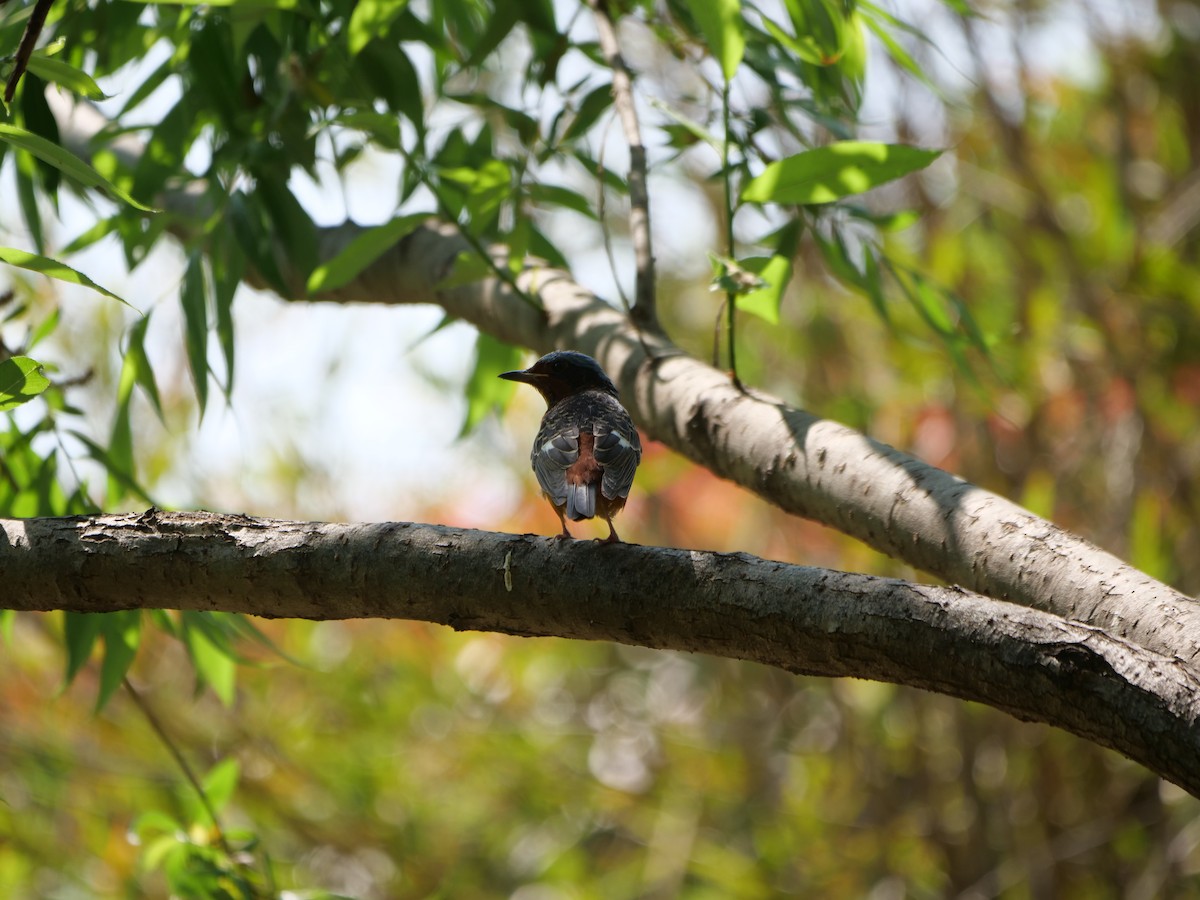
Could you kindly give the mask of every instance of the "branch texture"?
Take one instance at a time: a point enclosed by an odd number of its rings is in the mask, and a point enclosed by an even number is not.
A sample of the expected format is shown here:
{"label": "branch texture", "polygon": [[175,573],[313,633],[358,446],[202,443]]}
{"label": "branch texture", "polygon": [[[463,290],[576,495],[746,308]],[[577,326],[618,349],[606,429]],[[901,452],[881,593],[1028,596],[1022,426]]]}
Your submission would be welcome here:
{"label": "branch texture", "polygon": [[153,509],[143,514],[0,521],[0,565],[6,576],[6,604],[16,609],[97,612],[136,608],[219,610],[260,616],[329,619],[368,617],[422,620],[466,630],[611,641],[756,661],[800,674],[858,677],[909,685],[991,705],[1022,719],[1050,723],[1123,753],[1200,797],[1200,685],[1195,668],[1120,640],[1096,628],[965,591],[768,561],[742,554],[723,554],[493,533],[411,523],[355,524],[301,523],[205,513],[165,513]]}

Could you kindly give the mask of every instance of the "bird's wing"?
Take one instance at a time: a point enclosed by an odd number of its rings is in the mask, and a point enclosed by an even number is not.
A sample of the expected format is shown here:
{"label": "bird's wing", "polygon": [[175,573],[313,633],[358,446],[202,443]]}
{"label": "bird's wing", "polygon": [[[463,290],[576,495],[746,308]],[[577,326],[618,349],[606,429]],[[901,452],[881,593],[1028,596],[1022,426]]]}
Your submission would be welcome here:
{"label": "bird's wing", "polygon": [[627,415],[623,415],[617,428],[601,422],[594,423],[595,436],[594,454],[604,471],[601,488],[604,496],[611,499],[628,497],[642,453],[639,436]]}
{"label": "bird's wing", "polygon": [[579,429],[576,427],[556,430],[550,433],[539,433],[531,455],[532,466],[539,485],[557,507],[566,503],[567,492],[566,470],[579,459]]}

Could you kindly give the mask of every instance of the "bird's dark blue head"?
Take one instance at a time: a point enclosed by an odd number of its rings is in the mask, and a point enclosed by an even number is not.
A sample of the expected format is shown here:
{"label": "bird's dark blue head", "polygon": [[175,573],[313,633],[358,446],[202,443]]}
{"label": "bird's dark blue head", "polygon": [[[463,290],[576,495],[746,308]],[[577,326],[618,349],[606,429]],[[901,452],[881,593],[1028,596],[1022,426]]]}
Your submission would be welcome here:
{"label": "bird's dark blue head", "polygon": [[576,351],[560,350],[545,355],[527,369],[503,373],[498,377],[532,385],[542,394],[549,406],[553,406],[562,399],[585,390],[598,390],[617,397],[619,391],[593,357]]}

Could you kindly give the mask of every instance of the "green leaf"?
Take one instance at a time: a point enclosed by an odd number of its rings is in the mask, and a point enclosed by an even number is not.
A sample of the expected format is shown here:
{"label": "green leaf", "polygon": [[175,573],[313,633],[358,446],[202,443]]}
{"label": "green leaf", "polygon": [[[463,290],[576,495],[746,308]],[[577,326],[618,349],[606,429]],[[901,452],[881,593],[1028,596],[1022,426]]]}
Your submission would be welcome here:
{"label": "green leaf", "polygon": [[64,637],[67,654],[67,665],[65,677],[66,684],[70,684],[89,659],[100,631],[104,615],[93,613],[82,613],[68,611],[64,613]]}
{"label": "green leaf", "polygon": [[38,200],[38,192],[36,184],[37,164],[33,157],[26,153],[19,152],[14,154],[18,199],[26,226],[33,240],[34,246],[40,254],[46,247]]}
{"label": "green leaf", "polygon": [[719,154],[722,150],[722,141],[715,135],[698,122],[682,113],[658,98],[649,97],[649,104],[673,119],[677,125],[698,140],[705,142]]}
{"label": "green leaf", "polygon": [[174,834],[185,830],[184,826],[173,817],[160,810],[149,810],[138,815],[131,824],[130,831],[135,834],[144,841],[157,833]]}
{"label": "green leaf", "polygon": [[56,306],[52,313],[36,325],[26,342],[26,349],[32,349],[56,331],[61,320],[61,308]]}
{"label": "green leaf", "polygon": [[76,430],[71,430],[67,432],[84,444],[90,457],[101,464],[112,477],[131,494],[149,505],[158,506],[156,502],[136,480],[132,472],[122,467],[119,463],[115,461],[110,453],[86,435]]}
{"label": "green leaf", "polygon": [[736,304],[738,309],[755,315],[775,325],[780,323],[780,310],[783,294],[792,276],[792,262],[790,257],[778,255],[768,257],[757,257],[741,260],[742,267],[758,276],[763,281],[763,286],[737,297]]}
{"label": "green leaf", "polygon": [[7,609],[5,610],[0,610],[0,636],[2,636],[7,646],[12,647],[15,617],[15,610]]}
{"label": "green leaf", "polygon": [[359,0],[350,18],[347,28],[348,44],[352,56],[357,55],[372,38],[385,36],[392,23],[406,7],[408,0]]}
{"label": "green leaf", "polygon": [[260,198],[256,195],[249,195],[236,190],[229,201],[229,220],[240,250],[250,264],[280,296],[287,296],[289,291],[274,255],[269,222],[266,218]]}
{"label": "green leaf", "polygon": [[881,42],[894,61],[923,83],[936,90],[936,86],[916,61],[888,30],[882,23],[869,14],[863,16],[863,20],[869,28]]}
{"label": "green leaf", "polygon": [[154,374],[144,347],[145,338],[151,314],[147,314],[135,320],[130,329],[128,345],[124,357],[121,381],[125,380],[127,371],[135,384],[141,387],[161,420],[163,416],[163,409]]}
{"label": "green leaf", "polygon": [[189,259],[182,284],[180,296],[184,317],[186,350],[202,417],[208,396],[208,372],[207,351],[208,329],[208,307],[203,258],[199,252],[194,252]]}
{"label": "green leaf", "polygon": [[744,267],[736,260],[710,253],[708,255],[713,271],[713,275],[710,281],[710,291],[725,293],[736,297],[752,293],[765,287],[765,282],[755,273]]}
{"label": "green leaf", "polygon": [[231,230],[221,230],[214,234],[208,259],[212,278],[215,313],[215,326],[218,343],[225,361],[224,391],[228,400],[232,395],[235,365],[235,355],[236,347],[232,306],[245,269],[245,256],[241,247],[234,242],[234,236]]}
{"label": "green leaf", "polygon": [[34,52],[28,60],[28,70],[47,81],[55,83],[87,99],[98,100],[108,99],[90,75],[60,60]]}
{"label": "green leaf", "polygon": [[119,296],[94,282],[86,275],[57,260],[14,248],[0,247],[0,262],[33,271],[61,281],[85,286],[135,309],[132,305]]}
{"label": "green leaf", "polygon": [[299,7],[299,0],[126,0],[126,2],[137,3],[148,5],[231,7],[235,6],[242,10],[252,10],[256,9],[267,10],[273,9],[280,10],[293,10]]}
{"label": "green leaf", "polygon": [[493,214],[501,203],[513,196],[513,179],[510,167],[498,159],[490,159],[477,167],[466,166],[441,170],[442,179],[464,187],[467,193],[466,206],[472,225]]}
{"label": "green leaf", "polygon": [[565,144],[584,135],[599,119],[602,114],[611,106],[613,101],[612,87],[609,82],[590,91],[578,105],[575,115],[563,133],[561,143]]}
{"label": "green leaf", "polygon": [[233,640],[242,630],[242,622],[236,617],[219,613],[185,611],[180,614],[181,636],[196,669],[198,690],[206,685],[212,688],[224,705],[231,706],[234,700],[236,669],[239,658],[233,647]]}
{"label": "green leaf", "polygon": [[227,804],[233,795],[240,775],[240,767],[235,757],[227,757],[215,765],[204,777],[202,784],[209,803],[213,810],[219,814]]}
{"label": "green leaf", "polygon": [[429,213],[421,213],[396,217],[384,224],[368,229],[354,239],[330,261],[317,267],[308,279],[307,290],[312,295],[333,290],[346,284],[398,242],[413,231],[423,222],[429,219]]}
{"label": "green leaf", "polygon": [[15,126],[0,123],[0,139],[33,155],[59,170],[84,186],[101,190],[144,212],[158,212],[158,210],[144,205],[100,175],[97,171],[70,152],[40,136]]}
{"label": "green leaf", "polygon": [[99,690],[96,709],[97,713],[105,706],[126,675],[136,655],[140,640],[141,610],[125,610],[101,615],[100,632],[104,639],[105,647],[104,657],[101,668]]}
{"label": "green leaf", "polygon": [[861,193],[879,185],[926,167],[940,156],[941,151],[926,150],[908,146],[868,142],[844,141],[800,153],[768,165],[765,170],[746,185],[741,194],[741,202],[793,204],[804,205],[830,203],[843,197]]}
{"label": "green leaf", "polygon": [[532,203],[545,207],[556,207],[570,209],[592,220],[597,220],[597,215],[592,201],[572,189],[556,185],[531,182],[528,186],[528,198]]}
{"label": "green leaf", "polygon": [[778,43],[804,61],[812,65],[823,66],[829,64],[826,55],[812,34],[803,34],[797,38],[792,36],[776,23],[764,15],[761,21],[768,32]]}
{"label": "green leaf", "polygon": [[450,271],[436,286],[440,290],[449,289],[477,282],[494,274],[494,270],[489,262],[470,249],[458,252]]}
{"label": "green leaf", "polygon": [[236,675],[236,660],[224,649],[220,647],[208,638],[203,630],[196,628],[188,628],[184,633],[184,639],[197,673],[198,686],[209,685],[226,707],[232,706],[234,699]]}
{"label": "green leaf", "polygon": [[23,404],[45,391],[50,385],[50,381],[42,374],[43,368],[42,364],[28,357],[16,356],[0,362],[0,411],[7,411]]}
{"label": "green leaf", "polygon": [[462,436],[471,432],[488,413],[503,406],[512,395],[515,383],[498,378],[500,374],[518,368],[521,360],[521,350],[481,332],[477,337],[475,366],[466,384],[466,393],[468,404],[467,414],[461,432]]}
{"label": "green leaf", "polygon": [[713,56],[719,63],[726,81],[731,80],[740,64],[745,51],[745,40],[739,0],[685,0],[687,6],[695,19],[706,41]]}
{"label": "green leaf", "polygon": [[282,177],[259,178],[256,194],[260,199],[278,245],[282,247],[293,267],[306,280],[316,264],[317,250],[316,228],[309,215],[297,200]]}

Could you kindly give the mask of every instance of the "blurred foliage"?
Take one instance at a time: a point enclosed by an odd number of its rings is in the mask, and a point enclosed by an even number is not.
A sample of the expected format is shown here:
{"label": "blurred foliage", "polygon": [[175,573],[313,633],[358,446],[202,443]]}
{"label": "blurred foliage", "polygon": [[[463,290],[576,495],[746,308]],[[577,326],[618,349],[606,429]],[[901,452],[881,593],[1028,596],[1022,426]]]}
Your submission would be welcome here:
{"label": "blurred foliage", "polygon": [[[272,622],[261,633],[240,618],[166,614],[0,617],[0,889],[6,897],[1200,897],[1200,804],[1106,750],[991,710],[868,682],[829,683],[728,661],[585,643],[457,634],[414,624]],[[1102,2],[990,5],[973,13],[961,2],[615,2],[652,149],[652,195],[664,183],[685,191],[718,222],[732,221],[735,246],[695,246],[691,263],[663,260],[659,308],[669,334],[705,356],[718,320],[705,255],[712,252],[718,285],[752,316],[738,317],[739,373],[747,381],[861,429],[1021,502],[1191,593],[1200,592],[1200,22],[1191,5],[1164,0],[1114,12]],[[454,219],[478,246],[501,240],[517,262],[527,253],[569,266],[581,233],[594,246],[629,247],[610,79],[584,6],[518,1],[238,0],[226,3],[59,2],[0,130],[0,160],[15,187],[24,230],[0,223],[0,260],[13,294],[5,296],[1,361],[22,378],[0,386],[19,407],[0,432],[0,514],[65,515],[149,504],[169,458],[211,400],[210,382],[229,395],[235,376],[236,288],[252,269],[261,282],[294,299],[348,282],[427,212]],[[624,527],[641,543],[746,551],[782,559],[913,578],[910,571],[827,529],[787,517],[650,443]],[[60,258],[108,247],[135,272],[168,235],[184,248],[178,272],[182,340],[192,397],[163,388],[145,349],[148,318],[119,319],[112,294]],[[395,211],[334,259],[317,266],[315,221],[325,212],[296,199],[305,180],[334,185],[368,154],[396,157]],[[125,79],[106,107],[114,125],[94,142],[90,166],[67,152],[45,93],[47,82],[95,99]],[[512,395],[491,375],[513,365],[513,351],[482,335],[466,390],[469,427]],[[45,282],[86,285],[110,296],[84,338],[62,333],[60,311]],[[58,235],[59,191],[81,192],[95,215],[70,241]],[[534,499],[494,527],[553,533],[555,516]],[[0,54],[14,54],[32,7],[0,5]],[[190,181],[207,214],[144,211]],[[188,422],[154,442],[130,415],[136,397],[167,423]],[[284,466],[272,476],[296,498],[311,471]],[[519,398],[509,425],[531,434],[537,406]],[[127,129],[149,148],[135,165],[116,141]],[[1066,46],[1093,71],[1073,72],[1050,49]],[[426,512],[452,523],[467,515],[449,502]],[[820,183],[794,181],[808,166],[822,168]],[[673,222],[670,207],[654,206],[657,223]],[[467,261],[454,278],[487,273]]]}

